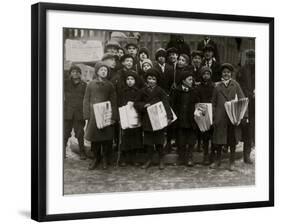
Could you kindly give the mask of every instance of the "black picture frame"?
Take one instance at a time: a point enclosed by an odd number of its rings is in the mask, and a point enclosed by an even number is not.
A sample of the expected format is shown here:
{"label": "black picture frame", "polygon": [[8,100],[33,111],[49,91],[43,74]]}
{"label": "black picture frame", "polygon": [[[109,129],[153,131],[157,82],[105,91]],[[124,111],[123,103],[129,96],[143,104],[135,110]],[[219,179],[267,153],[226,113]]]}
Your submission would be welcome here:
{"label": "black picture frame", "polygon": [[[175,11],[169,11],[145,9],[111,7],[49,3],[37,3],[32,6],[31,29],[32,42],[31,46],[32,76],[32,109],[31,119],[32,121],[32,152],[31,159],[32,163],[31,168],[32,179],[31,186],[31,218],[38,221],[70,220],[79,219],[108,217],[171,213],[199,211],[246,208],[263,207],[274,206],[274,18],[268,17],[260,17],[233,15],[202,13]],[[105,13],[146,16],[163,17],[170,17],[224,21],[263,23],[269,25],[269,123],[269,193],[269,200],[265,201],[204,205],[169,207],[164,207],[143,209],[121,210],[94,212],[61,214],[54,214],[50,215],[46,214],[46,132],[47,125],[46,118],[47,116],[46,111],[47,107],[46,102],[46,35],[46,14],[48,10],[57,10],[93,13]]]}

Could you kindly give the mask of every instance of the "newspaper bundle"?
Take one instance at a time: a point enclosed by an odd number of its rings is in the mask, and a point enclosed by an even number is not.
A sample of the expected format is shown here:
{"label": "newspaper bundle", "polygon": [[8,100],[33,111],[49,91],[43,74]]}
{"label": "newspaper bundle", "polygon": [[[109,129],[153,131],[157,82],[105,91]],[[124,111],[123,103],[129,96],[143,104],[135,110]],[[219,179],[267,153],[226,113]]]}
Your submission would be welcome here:
{"label": "newspaper bundle", "polygon": [[[154,131],[160,130],[168,126],[168,122],[167,115],[165,108],[162,102],[158,102],[158,103],[152,105],[148,107],[147,108],[148,115],[150,120],[153,131]],[[171,107],[172,115],[173,113],[173,118],[172,122],[174,122],[177,118],[174,112]]]}
{"label": "newspaper bundle", "polygon": [[106,102],[96,103],[98,104],[93,104],[94,112],[95,117],[98,130],[108,126],[112,124],[112,109],[110,101],[104,101]]}
{"label": "newspaper bundle", "polygon": [[127,105],[120,107],[119,106],[119,111],[121,127],[123,130],[126,129],[139,127],[141,126],[139,116],[137,112],[133,106],[134,105],[128,104]]}
{"label": "newspaper bundle", "polygon": [[224,104],[226,112],[232,124],[238,126],[243,118],[247,109],[248,105],[248,98],[245,98],[237,99],[237,94],[235,98],[236,99],[229,101],[225,102],[225,104]]}
{"label": "newspaper bundle", "polygon": [[201,132],[203,132],[208,131],[211,127],[212,123],[213,125],[212,104],[210,103],[198,103],[195,105],[194,118],[194,119],[198,126]]}

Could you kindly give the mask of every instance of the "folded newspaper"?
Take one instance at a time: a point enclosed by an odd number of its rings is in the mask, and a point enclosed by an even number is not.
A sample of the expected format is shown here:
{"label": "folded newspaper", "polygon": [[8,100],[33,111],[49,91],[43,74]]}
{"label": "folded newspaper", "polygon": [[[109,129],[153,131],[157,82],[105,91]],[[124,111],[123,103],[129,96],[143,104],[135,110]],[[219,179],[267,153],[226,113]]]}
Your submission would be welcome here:
{"label": "folded newspaper", "polygon": [[123,130],[126,129],[140,127],[141,125],[138,113],[137,112],[133,106],[134,105],[128,104],[127,105],[120,107],[119,108],[120,121],[121,127]]}
{"label": "folded newspaper", "polygon": [[106,102],[96,103],[98,104],[93,104],[94,112],[95,117],[98,130],[108,126],[112,124],[112,109],[110,101],[104,101]]}
{"label": "folded newspaper", "polygon": [[[147,108],[148,115],[150,120],[153,131],[161,130],[162,129],[168,126],[168,122],[167,115],[165,108],[162,102],[158,102],[158,103],[152,105],[148,107]],[[177,118],[177,117],[171,107],[172,115],[173,113],[173,118],[172,122],[174,122]]]}
{"label": "folded newspaper", "polygon": [[226,112],[232,124],[238,126],[243,118],[246,112],[248,106],[248,102],[249,102],[248,98],[244,98],[238,99],[236,95],[234,100],[228,101],[224,104]]}
{"label": "folded newspaper", "polygon": [[213,125],[212,104],[210,103],[198,103],[195,105],[194,118],[194,119],[198,126],[201,132],[204,132],[210,130],[212,123]]}

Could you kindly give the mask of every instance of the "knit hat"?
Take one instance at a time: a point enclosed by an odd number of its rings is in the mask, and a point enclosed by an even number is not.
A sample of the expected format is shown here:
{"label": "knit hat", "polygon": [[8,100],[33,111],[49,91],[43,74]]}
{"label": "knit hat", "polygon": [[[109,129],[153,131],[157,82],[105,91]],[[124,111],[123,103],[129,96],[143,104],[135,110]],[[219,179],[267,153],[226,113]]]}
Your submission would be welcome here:
{"label": "knit hat", "polygon": [[152,67],[153,67],[152,61],[149,59],[144,59],[142,62],[142,68],[144,64],[147,63]]}
{"label": "knit hat", "polygon": [[157,70],[153,68],[151,68],[147,70],[145,74],[145,80],[147,80],[147,77],[150,76],[156,77],[158,83],[160,76],[159,78],[159,74]]}
{"label": "knit hat", "polygon": [[74,70],[75,70],[81,74],[82,74],[81,69],[79,66],[75,65],[71,66],[71,68],[69,70],[69,74]]}
{"label": "knit hat", "polygon": [[228,63],[223,63],[222,65],[221,63],[220,71],[222,72],[223,69],[226,68],[230,70],[232,73],[234,70],[234,66],[233,68],[232,64]]}
{"label": "knit hat", "polygon": [[194,50],[191,54],[191,56],[192,58],[196,56],[200,56],[202,59],[203,55],[203,52],[198,50]]}
{"label": "knit hat", "polygon": [[145,53],[147,56],[148,59],[150,55],[149,52],[149,50],[145,47],[143,47],[139,49],[138,55],[142,54],[140,53]]}
{"label": "knit hat", "polygon": [[128,54],[124,54],[121,58],[120,60],[121,62],[125,61],[126,58],[132,58],[133,62],[134,61],[134,57],[132,55]]}
{"label": "knit hat", "polygon": [[124,71],[124,73],[125,80],[130,76],[132,76],[136,81],[137,79],[137,73],[135,71],[131,70],[128,70]]}
{"label": "knit hat", "polygon": [[200,70],[200,75],[203,76],[203,75],[207,70],[210,74],[211,76],[212,74],[212,69],[211,68],[207,66],[203,66]]}
{"label": "knit hat", "polygon": [[167,54],[167,51],[163,48],[158,48],[155,53],[155,58],[157,61],[158,57],[162,57],[161,56],[166,58]]}
{"label": "knit hat", "polygon": [[174,53],[178,54],[178,49],[174,47],[170,47],[172,48],[168,48],[167,51],[167,55],[171,54],[169,53]]}
{"label": "knit hat", "polygon": [[95,74],[97,75],[98,72],[101,67],[106,67],[109,75],[109,70],[110,72],[109,68],[104,62],[100,61],[96,63],[95,66]]}

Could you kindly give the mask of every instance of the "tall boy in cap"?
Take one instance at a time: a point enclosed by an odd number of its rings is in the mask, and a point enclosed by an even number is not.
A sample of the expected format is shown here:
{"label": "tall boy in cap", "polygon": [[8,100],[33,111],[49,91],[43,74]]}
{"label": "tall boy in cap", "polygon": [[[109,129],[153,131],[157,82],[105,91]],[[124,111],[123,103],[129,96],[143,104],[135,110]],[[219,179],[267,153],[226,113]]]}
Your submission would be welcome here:
{"label": "tall boy in cap", "polygon": [[248,164],[252,164],[253,162],[251,160],[250,155],[251,151],[251,147],[254,142],[255,138],[255,51],[252,49],[246,51],[246,58],[245,65],[242,66],[238,74],[238,80],[245,95],[249,100],[248,109],[248,122],[243,123],[242,126],[242,141],[244,142],[243,147],[243,154],[244,162]]}
{"label": "tall boy in cap", "polygon": [[158,72],[153,68],[146,71],[146,78],[147,86],[141,89],[139,94],[136,100],[135,107],[141,116],[142,125],[144,133],[143,138],[143,143],[147,152],[147,162],[141,167],[144,169],[148,168],[151,165],[154,148],[155,147],[159,154],[159,169],[164,169],[164,151],[163,146],[165,139],[164,129],[153,131],[151,123],[148,115],[147,108],[149,106],[159,102],[162,102],[165,108],[167,114],[168,122],[170,122],[173,118],[172,112],[169,105],[168,96],[162,88],[158,86],[159,78]]}
{"label": "tall boy in cap", "polygon": [[214,56],[215,60],[219,63],[220,62],[219,53],[218,51],[216,42],[213,40],[212,40],[210,36],[205,36],[203,40],[199,41],[197,46],[197,50],[202,51],[204,51],[204,48],[208,45],[209,45],[213,46],[214,50]]}
{"label": "tall boy in cap", "polygon": [[192,72],[195,79],[195,85],[199,85],[202,80],[201,79],[201,72],[200,72],[202,65],[203,56],[203,52],[198,50],[196,50],[191,53],[191,65],[189,67],[190,72]]}
{"label": "tall boy in cap", "polygon": [[220,66],[220,64],[215,60],[214,59],[214,47],[212,45],[208,44],[207,44],[204,49],[204,56],[203,65],[206,66],[210,67],[212,70],[212,76],[211,78],[213,82],[217,82],[221,81]]}
{"label": "tall boy in cap", "polygon": [[80,159],[85,161],[86,155],[84,149],[84,131],[85,121],[83,118],[83,100],[87,84],[81,80],[81,69],[77,66],[72,66],[69,71],[70,79],[64,81],[64,87],[64,158],[66,158],[65,150],[68,140],[71,135],[72,128],[74,128],[75,136],[78,140],[79,147],[80,151]]}
{"label": "tall boy in cap", "polygon": [[[197,93],[199,98],[199,102],[202,103],[211,103],[212,101],[212,96],[214,89],[214,84],[211,79],[212,74],[212,70],[207,66],[203,66],[200,71],[201,78],[201,82],[200,83],[197,87]],[[211,139],[213,130],[211,127],[211,129],[205,132],[200,133],[200,137],[202,137],[203,143],[203,162],[201,162],[205,165],[209,165],[210,161],[209,161],[210,159],[212,163],[213,156],[212,154],[209,160],[209,142]]]}
{"label": "tall boy in cap", "polygon": [[195,104],[199,102],[198,97],[194,88],[194,81],[193,74],[187,71],[182,74],[181,79],[182,77],[181,83],[177,86],[173,92],[173,108],[176,114],[178,119],[176,120],[177,130],[177,137],[176,141],[178,146],[179,159],[188,166],[194,166],[193,159],[193,149],[196,142],[196,124],[194,120],[194,116]]}
{"label": "tall boy in cap", "polygon": [[171,88],[175,88],[177,84],[176,83],[176,70],[178,59],[179,53],[178,55],[178,50],[176,48],[172,47],[172,48],[167,49],[167,63],[172,66],[173,70],[173,74],[172,83],[170,87]]}
{"label": "tall boy in cap", "polygon": [[138,47],[137,44],[130,42],[132,43],[128,43],[125,47],[127,51],[128,54],[132,56],[133,56],[134,60],[136,60],[137,55],[138,51]]}
{"label": "tall boy in cap", "polygon": [[224,63],[221,67],[221,73],[222,81],[218,83],[214,90],[212,98],[212,102],[214,119],[214,130],[212,139],[214,147],[212,148],[214,155],[216,152],[216,159],[215,163],[211,164],[211,169],[220,166],[221,162],[221,155],[222,147],[225,145],[230,147],[229,168],[230,172],[234,170],[235,154],[236,145],[240,139],[240,131],[239,126],[234,126],[231,122],[226,112],[224,104],[228,101],[235,99],[236,95],[239,99],[244,98],[244,94],[238,82],[232,79],[232,74],[234,70],[233,66],[228,63]]}
{"label": "tall boy in cap", "polygon": [[91,142],[91,149],[94,155],[94,157],[88,168],[91,170],[95,169],[98,165],[101,153],[102,151],[102,163],[103,169],[107,169],[110,150],[112,149],[112,143],[114,135],[114,129],[113,125],[108,126],[102,128],[98,128],[97,123],[94,112],[93,104],[109,101],[111,105],[112,111],[112,115],[111,119],[113,124],[117,121],[117,104],[116,93],[114,88],[112,84],[107,78],[109,71],[108,66],[102,62],[98,62],[95,66],[95,72],[97,77],[90,82],[87,86],[83,102],[83,113],[84,119],[88,121],[86,130],[85,135],[85,139]]}
{"label": "tall boy in cap", "polygon": [[143,47],[139,49],[138,54],[138,60],[136,65],[136,69],[137,73],[139,76],[143,76],[144,75],[142,67],[143,67],[143,61],[148,59],[150,58],[149,55],[149,50],[145,47]]}

